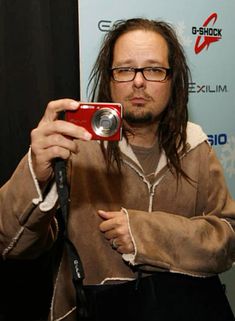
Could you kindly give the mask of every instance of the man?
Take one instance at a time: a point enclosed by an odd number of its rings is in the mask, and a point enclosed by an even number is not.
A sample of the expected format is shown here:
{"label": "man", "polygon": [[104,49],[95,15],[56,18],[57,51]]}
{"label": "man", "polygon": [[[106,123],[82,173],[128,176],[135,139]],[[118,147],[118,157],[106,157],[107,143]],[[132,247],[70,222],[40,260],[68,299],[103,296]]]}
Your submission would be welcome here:
{"label": "man", "polygon": [[[100,143],[91,139],[92,135],[82,127],[58,119],[59,112],[66,110],[75,111],[79,106],[78,102],[68,99],[50,102],[37,128],[32,131],[30,152],[22,161],[12,178],[1,190],[0,242],[3,258],[34,258],[50,247],[57,237],[58,229],[55,214],[58,205],[54,179],[54,159],[58,157],[68,161],[68,177],[70,192],[68,235],[80,255],[85,271],[84,285],[119,283],[137,278],[138,271],[140,282],[149,275],[161,275],[156,283],[155,317],[140,315],[138,320],[234,320],[224,296],[217,297],[220,288],[216,275],[230,268],[235,258],[235,202],[231,199],[225,183],[221,166],[207,140],[207,136],[199,126],[188,122],[187,104],[188,100],[188,68],[183,51],[172,28],[167,23],[143,19],[132,19],[120,22],[107,34],[90,78],[93,85],[92,100],[121,103],[124,108],[124,138],[119,142]],[[68,253],[64,252],[56,279],[50,320],[76,320],[76,301],[69,264]],[[115,303],[115,310],[109,320],[132,320],[120,304],[121,296]],[[161,276],[165,279],[165,291],[161,287]],[[138,306],[145,298],[141,297],[135,308],[138,312]],[[166,293],[170,296],[168,302],[164,302]],[[188,283],[186,288],[181,281]]]}

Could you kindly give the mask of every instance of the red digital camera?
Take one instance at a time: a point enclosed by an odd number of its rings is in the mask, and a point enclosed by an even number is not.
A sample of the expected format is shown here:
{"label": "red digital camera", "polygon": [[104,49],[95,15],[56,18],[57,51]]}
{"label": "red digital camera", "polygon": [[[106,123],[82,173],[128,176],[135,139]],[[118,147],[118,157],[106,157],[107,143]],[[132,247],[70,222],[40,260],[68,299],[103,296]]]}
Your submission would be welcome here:
{"label": "red digital camera", "polygon": [[122,120],[123,114],[122,105],[118,103],[83,103],[81,102],[77,110],[73,111],[65,111],[65,120],[69,122],[73,123],[79,126],[83,127],[92,134],[92,139],[95,140],[120,141],[122,137]]}

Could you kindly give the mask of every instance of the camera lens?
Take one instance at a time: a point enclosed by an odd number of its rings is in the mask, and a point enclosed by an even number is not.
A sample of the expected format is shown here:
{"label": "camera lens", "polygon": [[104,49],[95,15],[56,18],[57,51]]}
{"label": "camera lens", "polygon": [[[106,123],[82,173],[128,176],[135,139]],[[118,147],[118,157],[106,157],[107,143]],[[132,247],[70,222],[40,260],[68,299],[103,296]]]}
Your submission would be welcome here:
{"label": "camera lens", "polygon": [[92,128],[96,135],[103,137],[109,137],[115,134],[119,128],[120,122],[120,117],[117,112],[116,110],[109,108],[101,108],[96,111],[93,115],[91,124]]}
{"label": "camera lens", "polygon": [[112,125],[112,120],[110,120],[110,117],[106,115],[103,115],[102,117],[101,115],[99,127],[102,127],[104,131],[105,130],[109,130]]}

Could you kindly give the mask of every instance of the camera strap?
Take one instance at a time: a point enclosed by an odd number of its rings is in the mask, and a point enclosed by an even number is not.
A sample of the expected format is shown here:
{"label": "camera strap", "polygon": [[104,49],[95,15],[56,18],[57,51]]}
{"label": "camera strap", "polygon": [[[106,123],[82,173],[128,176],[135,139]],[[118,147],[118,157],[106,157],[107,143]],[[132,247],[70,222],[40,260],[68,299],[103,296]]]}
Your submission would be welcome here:
{"label": "camera strap", "polygon": [[87,308],[87,304],[85,295],[83,287],[83,281],[85,276],[83,267],[82,262],[78,253],[74,245],[71,241],[68,236],[68,228],[67,230],[69,203],[69,190],[67,182],[66,165],[66,161],[60,158],[56,158],[54,166],[55,177],[60,208],[61,208],[62,220],[64,227],[64,240],[70,263],[70,266],[72,274],[72,278],[73,282],[76,292],[77,312],[80,317],[86,317],[88,313]]}

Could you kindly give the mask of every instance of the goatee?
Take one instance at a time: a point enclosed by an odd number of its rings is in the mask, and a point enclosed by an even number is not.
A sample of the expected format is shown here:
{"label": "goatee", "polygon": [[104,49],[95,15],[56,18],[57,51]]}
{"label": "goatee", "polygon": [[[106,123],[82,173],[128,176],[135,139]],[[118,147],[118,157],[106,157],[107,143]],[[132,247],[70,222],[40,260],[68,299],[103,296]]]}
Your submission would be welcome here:
{"label": "goatee", "polygon": [[128,111],[124,116],[125,121],[129,124],[145,124],[152,123],[154,121],[154,117],[153,117],[152,113],[146,113],[142,115],[136,115],[132,113],[128,113]]}

